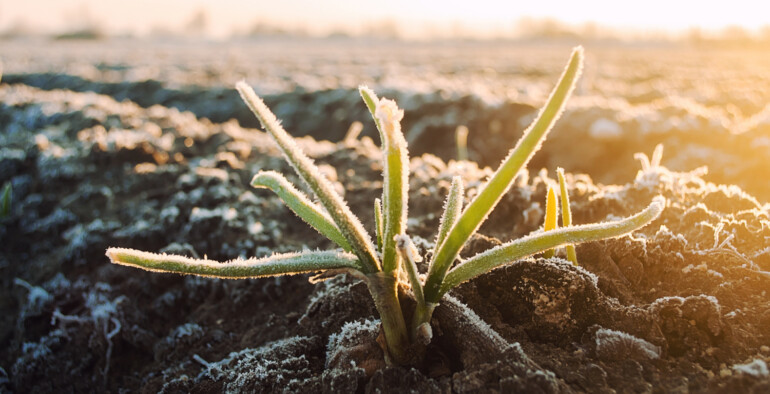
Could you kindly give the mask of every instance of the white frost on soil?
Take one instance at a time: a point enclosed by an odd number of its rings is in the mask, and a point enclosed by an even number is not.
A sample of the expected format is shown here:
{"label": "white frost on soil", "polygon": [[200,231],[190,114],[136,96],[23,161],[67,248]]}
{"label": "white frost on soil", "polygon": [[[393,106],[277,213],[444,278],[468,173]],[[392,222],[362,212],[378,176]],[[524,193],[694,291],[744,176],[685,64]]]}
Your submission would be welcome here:
{"label": "white frost on soil", "polygon": [[[291,376],[286,376],[281,373],[282,368],[294,368],[296,363],[303,365],[307,363],[304,354],[299,356],[292,356],[295,348],[301,347],[306,338],[296,336],[275,341],[258,348],[247,348],[237,352],[232,352],[225,358],[219,361],[205,363],[205,369],[198,375],[197,380],[208,377],[216,381],[223,380],[224,384],[223,391],[227,393],[240,393],[251,384],[274,379],[276,384],[285,386],[286,391],[291,392],[291,385],[296,383]],[[292,371],[299,373],[303,371]]]}
{"label": "white frost on soil", "polygon": [[647,341],[624,332],[602,328],[596,331],[596,352],[598,357],[606,361],[617,360],[622,360],[630,358],[640,360],[647,359],[654,360],[659,358],[661,354],[661,348]]}
{"label": "white frost on soil", "polygon": [[41,287],[31,285],[27,282],[19,278],[14,278],[14,284],[24,288],[28,291],[26,301],[20,311],[20,319],[22,320],[28,316],[38,316],[46,305],[53,300],[51,294]]}
{"label": "white frost on soil", "polygon": [[[367,343],[372,343],[375,341],[380,329],[380,319],[366,320],[362,322],[348,322],[344,324],[340,331],[329,336],[328,340],[326,356],[326,367],[328,368],[331,362],[344,356],[344,354],[349,353],[355,348]],[[353,368],[358,367],[354,361],[350,360],[350,365],[344,367]]]}
{"label": "white frost on soil", "polygon": [[198,207],[193,208],[189,218],[190,222],[195,222],[204,221],[208,219],[220,217],[224,219],[227,223],[228,222],[235,219],[238,215],[237,211],[232,207],[221,206],[214,209],[209,209]]}
{"label": "white frost on soil", "polygon": [[750,362],[746,364],[736,364],[732,366],[732,369],[738,372],[752,376],[758,378],[765,378],[770,376],[770,371],[765,361],[761,359],[755,359]]}

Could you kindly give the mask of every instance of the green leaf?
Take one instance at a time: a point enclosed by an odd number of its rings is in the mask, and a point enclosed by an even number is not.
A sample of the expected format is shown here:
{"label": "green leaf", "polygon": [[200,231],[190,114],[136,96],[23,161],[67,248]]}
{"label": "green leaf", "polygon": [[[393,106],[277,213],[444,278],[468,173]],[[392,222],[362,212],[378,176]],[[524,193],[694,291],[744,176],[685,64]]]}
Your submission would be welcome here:
{"label": "green leaf", "polygon": [[293,139],[283,128],[273,114],[256,94],[251,87],[244,82],[239,82],[235,85],[243,99],[268,133],[276,142],[287,160],[294,168],[297,173],[316,195],[356,254],[360,258],[364,273],[370,273],[379,271],[380,267],[375,248],[368,233],[364,229],[360,221],[351,211],[340,195],[335,191],[331,183],[324,177],[313,163],[299,148]]}
{"label": "green leaf", "polygon": [[[569,195],[567,189],[563,168],[557,168],[557,173],[559,181],[562,211],[562,227],[568,227],[572,225],[572,219]],[[579,265],[577,259],[575,246],[569,243],[566,247],[567,257],[575,266]]]}
{"label": "green leaf", "polygon": [[408,184],[409,162],[405,140],[400,127],[400,121],[403,116],[403,111],[397,108],[395,102],[382,99],[378,105],[376,115],[382,125],[385,138],[383,147],[384,161],[384,202],[383,211],[384,217],[383,240],[383,271],[390,272],[398,268],[398,259],[394,237],[403,233],[406,229],[408,198]]}
{"label": "green leaf", "polygon": [[411,285],[414,296],[419,308],[423,308],[425,305],[425,301],[423,293],[422,284],[419,278],[419,272],[416,265],[416,262],[422,261],[413,242],[408,236],[402,234],[396,236],[396,248],[399,255],[404,263],[404,267]]}
{"label": "green leaf", "polygon": [[583,56],[583,47],[577,47],[573,51],[570,59],[560,79],[545,105],[533,123],[524,133],[522,137],[484,187],[465,209],[434,257],[425,287],[426,302],[438,302],[442,283],[447,271],[468,239],[475,233],[512,184],[517,174],[527,163],[538,149],[555,122],[559,117],[581,71]]}
{"label": "green leaf", "polygon": [[361,93],[369,109],[371,104],[375,108],[372,113],[382,137],[383,163],[383,173],[384,181],[382,201],[383,205],[382,262],[384,272],[392,272],[399,267],[394,237],[405,232],[407,216],[409,161],[406,141],[401,130],[400,122],[403,117],[403,110],[399,109],[394,101],[386,99],[378,99],[374,93],[365,88],[360,88]]}
{"label": "green leaf", "polygon": [[269,189],[278,195],[285,204],[298,216],[322,234],[344,249],[345,251],[352,252],[352,249],[343,235],[330,217],[315,204],[310,201],[305,195],[294,187],[282,174],[272,171],[261,171],[252,178],[251,184],[253,187]]}
{"label": "green leaf", "polygon": [[374,205],[374,212],[375,226],[377,245],[377,250],[380,251],[382,250],[382,237],[383,229],[382,206],[380,198],[375,198]]}
{"label": "green leaf", "polygon": [[591,224],[566,227],[546,232],[535,233],[496,247],[472,257],[458,265],[448,273],[440,291],[441,295],[457,285],[500,266],[514,261],[558,246],[592,241],[622,236],[642,227],[648,224],[659,216],[665,206],[665,199],[658,195],[646,209],[630,217],[614,222]]}
{"label": "green leaf", "polygon": [[236,279],[289,275],[337,269],[346,269],[361,270],[357,256],[352,254],[338,251],[325,251],[277,254],[266,258],[237,259],[222,263],[206,259],[196,259],[175,255],[159,254],[121,248],[108,248],[106,254],[114,264],[124,265],[144,269],[149,271],[196,275],[210,277]]}
{"label": "green leaf", "polygon": [[3,188],[2,196],[0,198],[0,218],[6,217],[10,214],[12,199],[12,184],[8,181]]}
{"label": "green leaf", "polygon": [[436,239],[434,252],[439,249],[449,231],[456,222],[459,217],[462,210],[464,191],[464,187],[460,176],[453,176],[451,184],[447,198],[444,205],[444,211],[440,220],[439,230]]}
{"label": "green leaf", "polygon": [[359,92],[364,102],[372,116],[374,120],[377,129],[380,135],[380,138],[383,143],[385,139],[379,119],[375,116],[377,104],[379,103],[379,99],[373,90],[363,85],[359,86]]}

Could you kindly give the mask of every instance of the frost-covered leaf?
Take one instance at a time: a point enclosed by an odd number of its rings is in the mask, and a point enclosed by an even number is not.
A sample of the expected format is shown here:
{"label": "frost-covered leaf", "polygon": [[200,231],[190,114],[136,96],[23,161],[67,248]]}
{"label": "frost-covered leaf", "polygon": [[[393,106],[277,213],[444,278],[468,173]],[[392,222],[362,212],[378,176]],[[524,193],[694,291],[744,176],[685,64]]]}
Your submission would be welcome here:
{"label": "frost-covered leaf", "polygon": [[434,254],[436,249],[438,249],[445,239],[449,231],[456,222],[462,210],[464,192],[464,188],[461,177],[454,175],[447,198],[444,205],[444,211],[440,220],[439,230],[436,238]]}
{"label": "frost-covered leaf", "polygon": [[630,217],[614,222],[600,223],[566,227],[546,232],[532,234],[485,251],[466,260],[458,265],[448,273],[441,289],[441,294],[464,282],[504,264],[562,245],[586,242],[622,236],[646,225],[658,217],[665,206],[665,199],[658,195],[646,209]]}
{"label": "frost-covered leaf", "polygon": [[581,72],[583,61],[583,47],[576,47],[559,81],[535,121],[525,130],[524,134],[475,198],[469,203],[435,255],[426,284],[426,301],[437,302],[440,297],[440,291],[444,276],[466,242],[478,229],[511,186],[517,174],[528,162],[540,146],[557,119],[559,118]]}
{"label": "frost-covered leaf", "polygon": [[361,87],[360,91],[368,107],[371,102],[375,107],[372,114],[381,133],[383,157],[383,176],[384,180],[382,201],[383,207],[382,257],[383,271],[388,272],[395,271],[399,267],[394,237],[406,231],[406,225],[408,201],[408,183],[409,162],[407,144],[402,132],[400,123],[403,117],[403,110],[399,109],[394,101],[387,99],[379,99],[368,88]]}
{"label": "frost-covered leaf", "polygon": [[333,186],[321,173],[311,160],[299,148],[294,140],[283,128],[275,116],[268,108],[249,85],[242,81],[235,85],[242,98],[269,134],[276,142],[287,160],[294,168],[297,173],[316,195],[361,261],[362,266],[365,272],[375,272],[380,270],[379,262],[373,244],[369,235],[364,229],[360,221],[351,211],[340,195],[335,191]]}
{"label": "frost-covered leaf", "polygon": [[343,235],[330,217],[315,204],[308,199],[303,193],[298,190],[281,174],[273,171],[261,171],[252,178],[251,186],[262,188],[266,188],[276,193],[291,210],[323,235],[331,240],[348,252],[352,252],[352,249]]}
{"label": "frost-covered leaf", "polygon": [[360,264],[356,256],[349,253],[337,251],[324,251],[278,254],[262,258],[236,259],[223,263],[206,259],[194,259],[183,256],[151,253],[131,249],[119,248],[109,248],[106,253],[112,263],[140,268],[150,271],[197,275],[211,277],[237,279],[287,275],[336,269],[347,269],[361,270]]}
{"label": "frost-covered leaf", "polygon": [[[556,169],[559,180],[562,214],[562,227],[568,227],[572,225],[572,218],[569,195],[567,189],[563,168],[560,167]],[[577,266],[578,263],[575,246],[571,244],[566,245],[567,259]]]}
{"label": "frost-covered leaf", "polygon": [[419,278],[419,272],[416,265],[417,262],[422,261],[422,258],[417,251],[417,249],[411,239],[405,234],[395,236],[396,244],[396,250],[401,258],[412,288],[412,290],[419,307],[423,307],[425,302],[422,288],[423,286]]}

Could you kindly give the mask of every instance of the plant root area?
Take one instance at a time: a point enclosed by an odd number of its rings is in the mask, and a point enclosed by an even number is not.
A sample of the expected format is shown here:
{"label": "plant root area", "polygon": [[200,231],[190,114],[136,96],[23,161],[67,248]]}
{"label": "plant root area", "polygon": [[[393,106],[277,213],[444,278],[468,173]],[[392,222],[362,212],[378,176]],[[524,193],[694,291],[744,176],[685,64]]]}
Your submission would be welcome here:
{"label": "plant root area", "polygon": [[[380,321],[364,283],[344,274],[313,284],[308,274],[267,279],[227,280],[154,273],[110,264],[103,253],[109,245],[223,260],[307,249],[328,249],[334,246],[296,217],[269,191],[249,188],[250,177],[261,169],[277,170],[301,184],[267,135],[245,120],[246,108],[232,92],[204,87],[190,93],[165,87],[159,82],[108,84],[74,75],[7,74],[0,87],[0,183],[13,183],[12,213],[0,222],[0,392],[421,392],[505,392],[550,393],[573,392],[770,392],[770,211],[768,182],[753,179],[767,162],[761,122],[742,135],[712,129],[700,136],[677,126],[665,133],[628,136],[637,146],[622,145],[613,133],[637,127],[619,117],[624,108],[591,106],[579,95],[534,160],[462,252],[463,258],[540,229],[547,186],[555,183],[555,163],[565,166],[574,224],[615,220],[643,209],[659,193],[668,201],[661,217],[631,235],[577,246],[580,267],[565,261],[562,249],[550,260],[537,256],[514,262],[460,285],[446,296],[432,319],[433,336],[425,362],[417,367],[388,366],[377,343]],[[412,152],[408,232],[423,253],[430,251],[452,176],[460,175],[466,186],[466,205],[508,149],[535,109],[522,103],[491,107],[479,101],[416,95],[406,101],[408,129],[424,131],[408,138]],[[354,89],[268,97],[278,112],[306,116],[307,130],[291,117],[289,132],[315,133],[297,141],[344,196],[368,229],[373,229],[372,201],[382,192],[380,153],[371,136],[377,136]],[[471,163],[451,160],[453,130],[434,114],[443,110],[478,114],[478,124],[497,124],[501,131],[471,135]],[[694,119],[695,128],[709,127],[710,116],[673,102],[656,103],[659,116],[679,111],[678,119]],[[638,150],[650,155],[657,142],[666,144],[662,164],[642,167],[631,156]],[[352,120],[365,122],[365,133],[353,142],[340,140]],[[709,175],[699,169],[704,154],[718,164]],[[606,123],[594,126],[599,118],[609,118],[622,128]],[[605,138],[587,143],[589,131]]]}

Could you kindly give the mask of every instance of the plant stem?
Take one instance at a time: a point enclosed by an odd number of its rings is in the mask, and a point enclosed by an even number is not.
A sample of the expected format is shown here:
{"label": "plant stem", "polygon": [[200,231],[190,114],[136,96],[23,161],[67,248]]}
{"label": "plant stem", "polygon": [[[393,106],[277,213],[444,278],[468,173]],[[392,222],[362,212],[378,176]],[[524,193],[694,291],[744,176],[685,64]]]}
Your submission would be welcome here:
{"label": "plant stem", "polygon": [[418,332],[421,325],[425,323],[429,324],[434,310],[439,303],[418,303],[413,314],[410,329],[410,337],[413,342],[419,342],[418,336]]}
{"label": "plant stem", "polygon": [[378,272],[367,275],[367,285],[381,319],[381,325],[384,333],[387,350],[388,355],[391,363],[398,365],[406,365],[411,364],[415,356],[409,353],[410,343],[403,314],[398,296],[397,281],[394,272]]}

